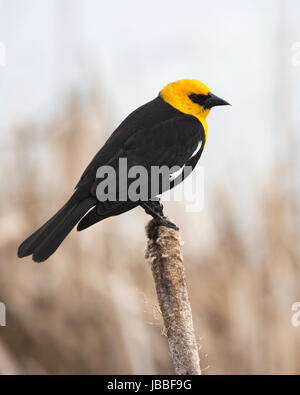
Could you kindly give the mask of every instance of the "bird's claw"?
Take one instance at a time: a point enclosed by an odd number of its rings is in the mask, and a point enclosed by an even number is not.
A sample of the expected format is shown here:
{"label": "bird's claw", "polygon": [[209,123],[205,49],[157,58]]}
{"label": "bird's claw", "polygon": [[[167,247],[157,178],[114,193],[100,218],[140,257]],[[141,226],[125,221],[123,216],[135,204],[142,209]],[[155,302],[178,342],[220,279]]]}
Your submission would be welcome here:
{"label": "bird's claw", "polygon": [[151,201],[149,202],[142,202],[141,205],[144,209],[146,213],[150,215],[154,218],[155,222],[158,226],[164,226],[168,228],[175,229],[173,230],[179,231],[179,229],[174,223],[170,222],[166,216],[164,216],[163,211],[163,207],[160,202],[161,201]]}
{"label": "bird's claw", "polygon": [[168,220],[167,217],[164,216],[159,219],[158,220],[159,225],[164,226],[168,228],[173,229],[177,231],[179,231],[179,228],[173,223]]}

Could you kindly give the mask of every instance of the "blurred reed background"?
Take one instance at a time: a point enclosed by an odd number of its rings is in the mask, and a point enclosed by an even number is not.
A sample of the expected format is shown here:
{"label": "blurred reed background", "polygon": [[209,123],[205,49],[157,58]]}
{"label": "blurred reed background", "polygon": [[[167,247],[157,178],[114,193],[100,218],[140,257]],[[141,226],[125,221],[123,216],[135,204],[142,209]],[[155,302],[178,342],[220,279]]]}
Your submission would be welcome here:
{"label": "blurred reed background", "polygon": [[[173,372],[151,275],[143,256],[145,241],[144,227],[149,218],[139,209],[117,218],[110,219],[80,234],[73,232],[49,261],[41,265],[34,264],[30,259],[18,260],[15,253],[20,242],[59,208],[69,196],[82,171],[125,113],[125,109],[112,110],[115,99],[120,100],[115,89],[108,98],[109,79],[99,73],[95,75],[92,68],[83,70],[84,88],[72,81],[72,90],[64,89],[62,95],[55,94],[50,104],[46,101],[31,115],[11,117],[2,126],[1,142],[0,257],[0,300],[7,306],[7,327],[0,328],[0,373],[17,374],[161,374]],[[300,329],[291,326],[292,304],[300,300],[299,201],[299,114],[292,109],[297,107],[299,72],[295,78],[288,59],[280,57],[274,65],[275,74],[268,86],[269,110],[267,117],[260,112],[266,87],[252,90],[245,77],[245,86],[231,86],[233,76],[218,75],[230,101],[232,87],[237,109],[225,116],[216,111],[209,120],[212,125],[206,154],[201,164],[205,164],[207,193],[204,211],[198,215],[187,214],[182,203],[166,203],[167,211],[180,227],[185,244],[184,256],[197,337],[199,343],[202,367],[205,374],[254,373],[268,374],[283,373],[300,374]],[[245,114],[253,114],[256,104],[259,121],[252,137],[245,130],[253,126],[251,117],[245,122]],[[289,40],[274,43],[274,55],[289,51]],[[251,104],[243,113],[239,105],[239,95]],[[288,25],[284,21],[277,26],[274,35],[283,33]],[[130,103],[133,108],[144,101],[138,93]],[[260,143],[258,151],[244,148],[254,140]],[[133,73],[130,77],[132,86],[144,77]],[[171,70],[170,82],[180,72],[186,68],[181,66],[175,72]],[[41,108],[47,107],[46,116],[38,114]],[[147,87],[153,97],[153,80]],[[122,97],[126,101],[126,88],[122,85]],[[14,95],[18,104],[27,100]],[[227,160],[232,155],[238,157],[232,162]],[[211,174],[209,168],[215,168],[217,175]],[[262,72],[258,67],[253,78]],[[0,74],[10,72],[0,68]],[[31,85],[38,89],[32,78]]]}

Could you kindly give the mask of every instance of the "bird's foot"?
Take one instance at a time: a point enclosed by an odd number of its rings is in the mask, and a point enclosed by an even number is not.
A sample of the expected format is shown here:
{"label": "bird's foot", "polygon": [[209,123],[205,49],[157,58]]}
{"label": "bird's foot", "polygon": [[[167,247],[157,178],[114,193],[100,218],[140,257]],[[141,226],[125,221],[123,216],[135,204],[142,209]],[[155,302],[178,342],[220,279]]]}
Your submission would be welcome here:
{"label": "bird's foot", "polygon": [[156,201],[141,202],[141,208],[142,206],[147,214],[152,216],[158,226],[163,226],[179,231],[179,229],[174,223],[170,222],[164,214],[163,211],[163,206],[160,201],[161,200],[154,200]]}
{"label": "bird's foot", "polygon": [[[152,200],[148,202],[147,203],[148,207],[149,207],[156,213],[161,217],[164,217],[164,215],[163,211],[164,207],[161,203],[160,199],[156,199],[158,200]],[[151,213],[147,213],[150,214],[151,216]]]}
{"label": "bird's foot", "polygon": [[173,230],[179,231],[179,228],[173,223],[167,219],[168,218],[164,216],[157,219],[156,219],[159,226],[164,226],[168,228],[175,229]]}

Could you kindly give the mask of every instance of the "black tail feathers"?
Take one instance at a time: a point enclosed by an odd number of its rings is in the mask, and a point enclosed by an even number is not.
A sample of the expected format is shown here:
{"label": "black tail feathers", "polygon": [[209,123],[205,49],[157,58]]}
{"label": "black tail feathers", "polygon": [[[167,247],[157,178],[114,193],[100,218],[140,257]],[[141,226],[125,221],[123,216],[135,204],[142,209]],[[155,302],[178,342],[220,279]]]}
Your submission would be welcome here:
{"label": "black tail feathers", "polygon": [[96,203],[95,198],[87,198],[79,202],[71,198],[59,211],[38,230],[21,244],[18,250],[18,255],[21,259],[26,256],[33,255],[33,260],[37,262],[42,262],[46,260],[55,252],[62,242],[80,220]]}

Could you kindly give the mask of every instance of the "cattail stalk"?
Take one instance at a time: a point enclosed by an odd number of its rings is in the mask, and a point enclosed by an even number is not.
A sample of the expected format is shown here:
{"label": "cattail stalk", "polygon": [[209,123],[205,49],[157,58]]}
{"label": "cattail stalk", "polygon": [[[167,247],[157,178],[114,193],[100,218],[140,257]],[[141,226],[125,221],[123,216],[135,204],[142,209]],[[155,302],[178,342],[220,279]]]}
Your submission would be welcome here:
{"label": "cattail stalk", "polygon": [[179,234],[176,230],[161,226],[158,226],[154,219],[148,225],[146,230],[148,238],[145,256],[151,267],[155,283],[159,303],[165,326],[172,358],[176,374],[181,375],[201,375],[198,347],[195,336],[192,317],[192,313],[188,293],[181,247],[182,243]]}

